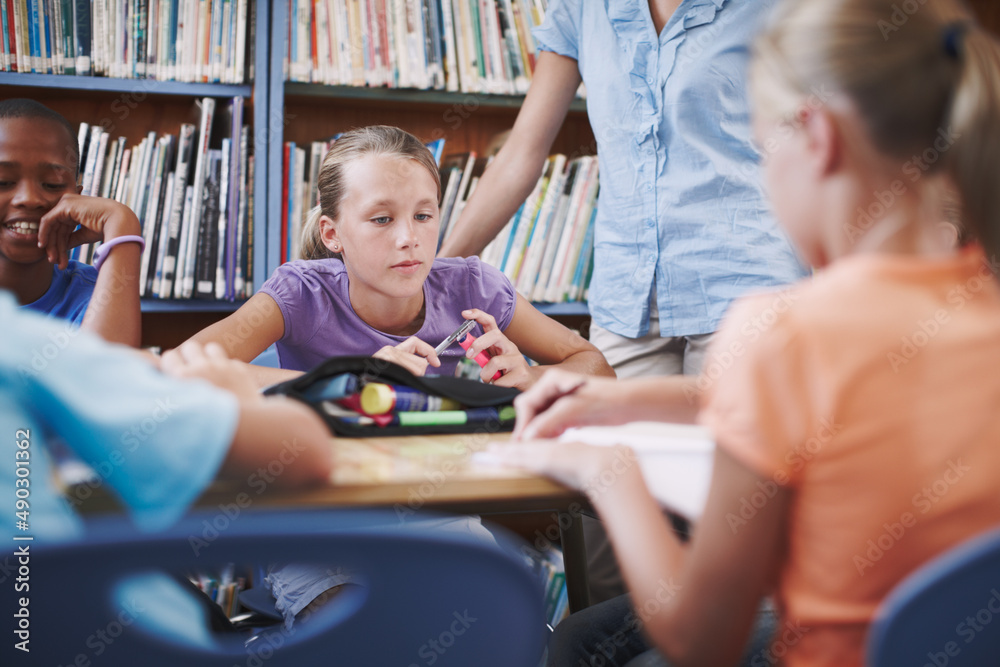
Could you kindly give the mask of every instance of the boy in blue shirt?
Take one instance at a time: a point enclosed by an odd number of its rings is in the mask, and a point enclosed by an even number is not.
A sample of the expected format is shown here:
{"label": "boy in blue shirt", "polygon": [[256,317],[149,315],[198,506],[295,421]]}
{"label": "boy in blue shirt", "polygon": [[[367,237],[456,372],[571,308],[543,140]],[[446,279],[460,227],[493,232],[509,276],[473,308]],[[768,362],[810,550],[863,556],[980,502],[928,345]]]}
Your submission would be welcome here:
{"label": "boy in blue shirt", "polygon": [[[0,100],[0,286],[11,291],[23,307],[68,321],[74,326],[65,328],[66,335],[73,335],[78,325],[111,341],[137,347],[140,343],[141,323],[138,282],[142,244],[140,221],[129,208],[110,199],[81,196],[77,185],[79,148],[71,126],[64,117],[31,99]],[[71,247],[102,240],[94,266],[67,259]]]}

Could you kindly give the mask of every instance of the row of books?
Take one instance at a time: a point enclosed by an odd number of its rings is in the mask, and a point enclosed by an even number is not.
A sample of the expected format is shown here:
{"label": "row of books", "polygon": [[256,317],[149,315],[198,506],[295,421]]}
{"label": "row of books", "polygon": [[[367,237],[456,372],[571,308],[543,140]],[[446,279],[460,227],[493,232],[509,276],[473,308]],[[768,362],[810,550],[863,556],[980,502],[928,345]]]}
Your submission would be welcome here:
{"label": "row of books", "polygon": [[0,21],[2,29],[2,53],[0,67],[1,71],[105,76],[119,78],[143,78],[197,82],[241,83],[252,80],[255,2],[245,0],[0,0]]}
{"label": "row of books", "polygon": [[237,576],[235,564],[226,564],[219,573],[199,572],[187,574],[189,581],[222,608],[222,612],[229,618],[233,618],[242,611],[238,598],[240,592],[248,588],[248,579],[244,576]]}
{"label": "row of books", "polygon": [[[549,157],[538,181],[530,194],[502,230],[480,255],[483,261],[501,270],[511,281],[522,296],[533,302],[569,302],[586,300],[592,268],[594,223],[599,185],[597,157],[587,156],[570,159],[560,153]],[[442,169],[442,242],[454,228],[463,211],[466,202],[477,186],[479,176],[491,160],[469,154],[446,157]]]}
{"label": "row of books", "polygon": [[523,552],[529,567],[538,574],[544,584],[546,612],[546,622],[552,628],[569,615],[568,600],[568,593],[566,585],[564,559],[562,552],[557,546],[550,545],[540,551],[531,550]]}
{"label": "row of books", "polygon": [[526,94],[534,67],[536,46],[530,30],[541,23],[548,0],[290,0],[288,4],[288,45],[286,55],[286,80],[338,85],[448,90],[455,92],[503,94]]}
{"label": "row of books", "polygon": [[[237,300],[251,296],[253,289],[253,210],[252,206],[253,160],[248,126],[243,123],[243,97],[235,97],[216,114],[216,100],[208,97],[199,101],[199,124],[182,123],[177,135],[149,133],[139,144],[128,148],[124,136],[113,141],[100,125],[81,124],[79,132],[82,194],[112,198],[130,207],[139,218],[145,243],[139,279],[141,297],[184,299],[192,298]],[[94,245],[76,248],[71,258],[92,262]]]}

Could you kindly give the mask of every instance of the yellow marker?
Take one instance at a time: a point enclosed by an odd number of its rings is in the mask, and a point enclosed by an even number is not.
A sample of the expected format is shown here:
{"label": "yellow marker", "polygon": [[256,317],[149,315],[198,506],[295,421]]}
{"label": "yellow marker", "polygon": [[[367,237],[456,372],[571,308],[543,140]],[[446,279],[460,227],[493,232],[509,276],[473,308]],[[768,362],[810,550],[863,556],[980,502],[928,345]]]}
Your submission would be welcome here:
{"label": "yellow marker", "polygon": [[462,408],[457,401],[451,399],[428,395],[420,391],[405,386],[380,383],[368,383],[361,391],[360,401],[362,410],[367,414],[376,415],[383,414],[393,411],[400,412],[456,410]]}

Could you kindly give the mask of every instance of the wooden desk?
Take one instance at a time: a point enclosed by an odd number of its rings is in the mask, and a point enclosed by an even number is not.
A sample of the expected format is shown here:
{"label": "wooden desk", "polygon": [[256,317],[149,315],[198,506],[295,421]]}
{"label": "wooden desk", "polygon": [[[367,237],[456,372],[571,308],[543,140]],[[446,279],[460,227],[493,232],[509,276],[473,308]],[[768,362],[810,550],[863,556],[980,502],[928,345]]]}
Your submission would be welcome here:
{"label": "wooden desk", "polygon": [[[268,469],[262,469],[242,480],[216,482],[198,499],[197,506],[230,513],[255,508],[393,507],[401,518],[418,518],[421,509],[462,514],[552,512],[560,531],[546,539],[560,539],[563,548],[569,606],[573,612],[588,606],[587,570],[580,512],[589,509],[589,503],[583,495],[548,479],[519,471],[478,464],[471,459],[473,453],[485,449],[490,443],[509,439],[508,433],[363,438],[337,438],[330,440],[335,454],[334,472],[329,485],[297,489],[283,488],[276,482],[285,464],[276,458]],[[96,493],[86,504],[85,511],[101,511],[109,500]]]}

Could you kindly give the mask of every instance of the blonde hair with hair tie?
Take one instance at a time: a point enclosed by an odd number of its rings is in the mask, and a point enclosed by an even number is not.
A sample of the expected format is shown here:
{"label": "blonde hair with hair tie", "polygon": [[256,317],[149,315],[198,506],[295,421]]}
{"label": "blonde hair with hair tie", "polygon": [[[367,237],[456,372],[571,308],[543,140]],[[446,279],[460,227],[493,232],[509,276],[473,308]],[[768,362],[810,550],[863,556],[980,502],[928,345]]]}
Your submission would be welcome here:
{"label": "blonde hair with hair tie", "polygon": [[995,38],[977,24],[966,6],[957,0],[928,0],[901,25],[890,22],[898,0],[787,0],[778,6],[772,21],[755,41],[753,71],[755,84],[767,94],[765,104],[779,106],[772,110],[783,114],[794,108],[793,98],[800,100],[816,90],[827,90],[850,99],[873,146],[885,156],[905,162],[929,154],[919,165],[928,173],[944,173],[955,186],[964,223],[971,235],[982,243],[987,255],[1000,256],[1000,190],[993,185],[1000,161],[1000,45]]}
{"label": "blonde hair with hair tie", "polygon": [[437,187],[437,195],[440,200],[440,176],[437,165],[429,149],[412,134],[393,126],[376,125],[351,130],[339,137],[324,158],[318,178],[319,205],[310,210],[304,223],[301,236],[301,259],[318,259],[339,257],[338,253],[327,247],[322,238],[321,215],[335,221],[339,214],[339,206],[345,195],[345,171],[352,161],[370,155],[411,159],[427,169],[432,176]]}

